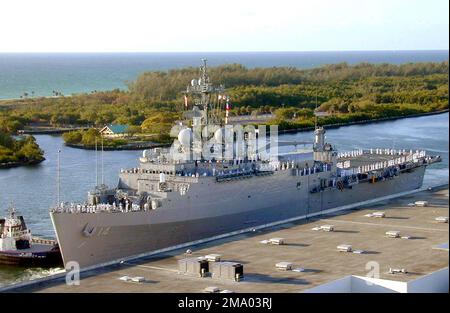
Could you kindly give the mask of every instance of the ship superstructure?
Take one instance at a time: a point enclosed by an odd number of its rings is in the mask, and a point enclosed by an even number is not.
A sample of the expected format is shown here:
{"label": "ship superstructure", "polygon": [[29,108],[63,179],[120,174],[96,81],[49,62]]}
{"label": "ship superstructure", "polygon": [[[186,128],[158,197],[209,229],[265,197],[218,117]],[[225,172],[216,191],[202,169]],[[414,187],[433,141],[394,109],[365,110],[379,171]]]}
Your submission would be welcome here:
{"label": "ship superstructure", "polygon": [[420,188],[422,184],[426,165],[441,159],[426,155],[425,151],[397,150],[383,148],[338,152],[331,143],[326,142],[325,129],[318,126],[315,131],[312,154],[292,153],[280,154],[277,149],[278,137],[273,128],[267,134],[265,128],[245,127],[228,124],[227,115],[230,99],[226,94],[223,86],[214,87],[209,79],[205,59],[198,79],[193,79],[185,92],[185,120],[177,122],[172,131],[177,136],[171,148],[157,148],[143,151],[138,167],[120,170],[117,188],[110,189],[102,184],[88,194],[88,201],[82,204],[64,203],[51,210],[50,214],[65,263],[76,260],[83,268],[114,262],[171,247],[190,244],[202,240],[279,221],[318,215],[327,210],[358,202]]}

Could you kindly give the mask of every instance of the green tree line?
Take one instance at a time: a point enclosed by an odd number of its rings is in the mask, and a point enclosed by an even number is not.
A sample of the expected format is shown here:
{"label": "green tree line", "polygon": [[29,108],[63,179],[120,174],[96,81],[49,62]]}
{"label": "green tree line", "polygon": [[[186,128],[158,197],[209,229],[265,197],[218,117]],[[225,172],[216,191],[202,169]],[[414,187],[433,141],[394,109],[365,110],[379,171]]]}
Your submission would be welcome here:
{"label": "green tree line", "polygon": [[[280,127],[302,127],[314,121],[313,111],[317,106],[319,111],[329,112],[330,116],[319,119],[321,124],[331,120],[348,121],[394,116],[400,116],[448,109],[448,62],[430,63],[410,63],[401,65],[364,63],[351,65],[345,63],[323,66],[311,69],[301,69],[290,67],[247,68],[239,64],[224,65],[210,68],[209,73],[214,84],[223,84],[231,97],[232,115],[271,113],[275,116],[271,123],[280,123]],[[182,92],[193,78],[200,76],[197,68],[189,67],[175,70],[144,72],[128,85],[128,90],[116,90],[50,98],[32,98],[3,102],[9,105],[0,105],[0,115],[1,129],[10,132],[31,124],[48,124],[53,126],[82,125],[90,125],[100,127],[110,123],[133,125],[140,127],[142,132],[157,134],[161,136],[167,135],[168,131],[175,120],[179,118],[183,109]]]}
{"label": "green tree line", "polygon": [[22,138],[18,139],[13,138],[9,133],[0,130],[0,164],[7,163],[14,163],[33,164],[38,163],[44,160],[44,152],[40,149],[33,136],[26,136]]}

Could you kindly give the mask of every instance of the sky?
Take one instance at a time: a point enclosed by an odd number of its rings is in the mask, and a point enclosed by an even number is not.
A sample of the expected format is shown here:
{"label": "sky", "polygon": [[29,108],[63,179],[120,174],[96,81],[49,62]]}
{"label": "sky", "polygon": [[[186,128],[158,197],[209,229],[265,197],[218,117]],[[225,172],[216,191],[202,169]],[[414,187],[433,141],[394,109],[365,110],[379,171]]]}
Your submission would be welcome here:
{"label": "sky", "polygon": [[219,51],[318,51],[367,50],[416,50],[449,49],[449,0],[243,0],[177,0],[0,0],[0,52],[179,52],[200,51],[204,52]]}

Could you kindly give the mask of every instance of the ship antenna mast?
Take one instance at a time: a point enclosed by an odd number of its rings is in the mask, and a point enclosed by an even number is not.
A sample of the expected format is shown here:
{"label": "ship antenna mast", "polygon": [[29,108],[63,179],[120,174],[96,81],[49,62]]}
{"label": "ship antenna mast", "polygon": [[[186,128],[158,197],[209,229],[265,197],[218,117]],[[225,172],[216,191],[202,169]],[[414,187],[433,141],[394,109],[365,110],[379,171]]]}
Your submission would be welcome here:
{"label": "ship antenna mast", "polygon": [[103,186],[104,182],[104,150],[103,135],[101,138],[101,183]]}
{"label": "ship antenna mast", "polygon": [[[220,111],[221,99],[225,100],[223,84],[215,88],[212,84],[208,74],[207,59],[202,57],[202,62],[200,67],[198,80],[194,79],[192,80],[190,85],[188,85],[184,93],[185,105],[187,109],[187,96],[190,95],[194,98],[193,101],[194,105],[193,110],[201,110],[201,116],[196,116],[201,118],[201,123],[207,127],[210,123],[217,123],[220,119]],[[196,113],[186,114],[187,118],[188,117]]]}
{"label": "ship antenna mast", "polygon": [[[203,58],[201,59],[203,64],[201,67],[201,79],[203,85],[204,83],[205,87],[209,82],[208,76],[207,73],[207,59],[205,58]],[[208,100],[207,95],[203,92],[202,95],[202,102],[204,106],[205,114],[205,124],[208,125]],[[203,87],[201,91],[207,91],[207,88]]]}
{"label": "ship antenna mast", "polygon": [[95,138],[95,156],[96,162],[95,171],[96,179],[95,177],[96,187],[98,186],[98,155],[97,151],[98,153],[97,142],[97,138]]}
{"label": "ship antenna mast", "polygon": [[13,200],[12,201],[11,199],[10,204],[7,210],[9,215],[12,216],[15,214],[15,208]]}
{"label": "ship antenna mast", "polygon": [[60,205],[60,155],[61,151],[59,148],[57,155],[57,207],[61,206]]}

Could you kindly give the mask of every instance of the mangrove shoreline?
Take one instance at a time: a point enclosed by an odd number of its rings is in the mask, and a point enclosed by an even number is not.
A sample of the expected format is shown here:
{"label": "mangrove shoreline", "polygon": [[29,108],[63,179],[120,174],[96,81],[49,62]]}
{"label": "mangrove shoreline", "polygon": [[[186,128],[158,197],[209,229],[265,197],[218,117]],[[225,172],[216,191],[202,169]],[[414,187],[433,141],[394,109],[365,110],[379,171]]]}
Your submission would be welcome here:
{"label": "mangrove shoreline", "polygon": [[[427,112],[402,116],[396,116],[380,118],[366,120],[358,121],[354,121],[343,123],[327,124],[321,126],[328,129],[333,129],[341,127],[362,124],[382,123],[382,122],[395,120],[402,119],[412,118],[417,117],[433,115],[448,113],[450,109],[441,110],[432,112]],[[283,130],[279,130],[279,133],[294,133],[314,130],[314,127],[307,127],[303,128],[289,129]]]}
{"label": "mangrove shoreline", "polygon": [[[371,120],[355,121],[343,123],[327,124],[322,126],[327,129],[334,129],[342,127],[363,124],[370,124],[383,123],[381,122],[410,118],[448,113],[450,111],[447,109],[438,111],[415,114],[405,116],[397,116],[374,119]],[[109,147],[105,146],[102,150],[109,151],[138,150],[142,150],[160,147],[169,147],[172,143],[150,143],[148,144],[135,144],[137,145],[129,144],[125,145],[116,147]],[[294,133],[310,131],[314,130],[314,127],[304,127],[306,128],[289,129],[283,130],[279,130],[279,134]],[[73,144],[65,143],[65,145],[69,147],[78,149],[95,150],[95,146],[87,146],[80,144]]]}
{"label": "mangrove shoreline", "polygon": [[34,166],[39,164],[44,161],[45,161],[45,158],[41,160],[35,160],[23,162],[10,162],[0,163],[0,169],[8,169],[23,166]]}

